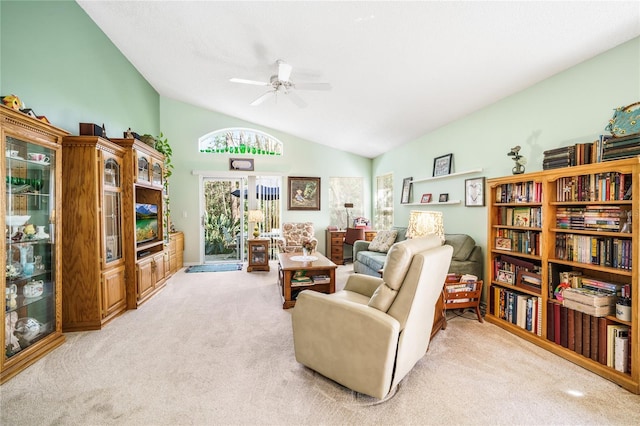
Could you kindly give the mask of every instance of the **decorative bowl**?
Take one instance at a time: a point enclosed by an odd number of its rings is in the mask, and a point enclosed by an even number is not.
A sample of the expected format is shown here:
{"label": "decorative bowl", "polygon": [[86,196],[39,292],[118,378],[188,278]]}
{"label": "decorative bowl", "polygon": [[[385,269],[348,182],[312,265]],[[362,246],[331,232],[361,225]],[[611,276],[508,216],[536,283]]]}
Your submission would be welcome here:
{"label": "decorative bowl", "polygon": [[6,225],[9,226],[19,226],[23,225],[29,220],[31,216],[29,215],[15,216],[17,215],[9,215],[7,216],[6,217]]}

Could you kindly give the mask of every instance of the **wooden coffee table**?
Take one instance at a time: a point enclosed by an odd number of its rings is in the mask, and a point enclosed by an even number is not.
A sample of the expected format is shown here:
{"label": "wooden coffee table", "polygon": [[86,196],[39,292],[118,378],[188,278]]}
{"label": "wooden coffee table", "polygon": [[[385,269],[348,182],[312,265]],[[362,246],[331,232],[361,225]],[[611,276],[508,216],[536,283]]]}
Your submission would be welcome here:
{"label": "wooden coffee table", "polygon": [[[281,288],[283,303],[283,309],[287,309],[295,306],[295,298],[300,291],[309,289],[325,293],[330,294],[335,292],[335,273],[337,265],[320,253],[316,252],[310,255],[318,259],[311,261],[303,261],[293,260],[297,257],[301,257],[303,253],[282,253],[278,254],[279,263],[278,268],[278,283]],[[294,274],[301,270],[307,271],[305,275],[311,277],[319,275],[328,275],[329,279],[328,283],[304,285],[302,286],[295,286],[292,290],[291,281]]]}

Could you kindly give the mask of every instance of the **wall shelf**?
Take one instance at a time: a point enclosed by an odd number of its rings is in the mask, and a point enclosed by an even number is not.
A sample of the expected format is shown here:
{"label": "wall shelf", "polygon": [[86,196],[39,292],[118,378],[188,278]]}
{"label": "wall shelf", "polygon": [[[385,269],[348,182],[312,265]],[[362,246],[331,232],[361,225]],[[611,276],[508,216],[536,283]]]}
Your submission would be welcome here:
{"label": "wall shelf", "polygon": [[440,202],[420,203],[418,202],[414,203],[407,203],[401,205],[405,206],[419,206],[440,205],[451,205],[460,204],[462,200],[450,200],[446,202]]}
{"label": "wall shelf", "polygon": [[446,175],[434,177],[430,177],[412,180],[411,183],[417,183],[429,181],[440,180],[442,179],[455,177],[464,175],[477,173],[482,172],[483,168],[477,168],[471,170],[454,173],[453,173]]}

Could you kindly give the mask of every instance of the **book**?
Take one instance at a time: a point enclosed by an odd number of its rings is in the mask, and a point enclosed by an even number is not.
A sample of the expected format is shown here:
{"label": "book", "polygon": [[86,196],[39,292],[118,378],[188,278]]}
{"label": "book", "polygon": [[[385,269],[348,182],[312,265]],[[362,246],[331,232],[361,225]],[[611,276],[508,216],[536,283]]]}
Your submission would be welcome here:
{"label": "book", "polygon": [[575,311],[567,308],[568,312],[567,313],[567,348],[570,350],[575,351]]}
{"label": "book", "polygon": [[582,312],[576,311],[574,309],[574,317],[575,339],[575,347],[574,352],[581,354],[582,352],[582,331],[583,333],[582,319],[583,315]]}
{"label": "book", "polygon": [[553,342],[555,341],[554,307],[555,303],[547,299],[547,339]]}
{"label": "book", "polygon": [[628,332],[628,328],[622,329],[614,330],[614,368],[618,371],[625,373],[629,373],[628,364],[628,341],[629,337]]}
{"label": "book", "polygon": [[591,319],[590,315],[583,313],[582,318],[582,355],[586,357],[590,357],[591,347],[590,331]]}
{"label": "book", "polygon": [[598,320],[598,362],[606,366],[607,360],[607,326],[609,322],[605,317],[599,317]]}
{"label": "book", "polygon": [[568,347],[568,308],[564,306],[560,306],[560,345],[566,348]]}
{"label": "book", "polygon": [[598,361],[599,338],[598,327],[598,317],[592,316],[590,319],[591,326],[590,324],[591,343],[590,358],[595,361]]}

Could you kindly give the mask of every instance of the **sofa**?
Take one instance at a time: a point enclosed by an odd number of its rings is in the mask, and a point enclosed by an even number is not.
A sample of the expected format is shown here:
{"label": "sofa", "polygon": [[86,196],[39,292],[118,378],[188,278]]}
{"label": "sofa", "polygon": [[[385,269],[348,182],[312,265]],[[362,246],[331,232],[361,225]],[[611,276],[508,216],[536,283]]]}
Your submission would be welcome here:
{"label": "sofa", "polygon": [[[449,273],[468,274],[476,275],[479,279],[483,279],[483,271],[484,259],[481,247],[476,245],[475,240],[467,234],[445,234],[445,245],[449,245],[453,247],[453,253],[451,263],[449,269]],[[372,242],[364,241],[355,241],[353,248],[353,264],[354,272],[379,277],[379,272],[384,266],[387,256],[387,252],[374,251],[368,250]],[[397,231],[395,243],[406,240],[406,232],[407,228],[399,227],[393,227],[392,229]]]}

